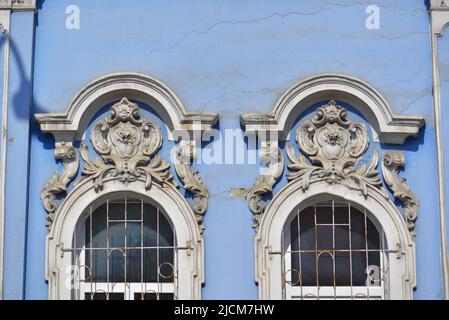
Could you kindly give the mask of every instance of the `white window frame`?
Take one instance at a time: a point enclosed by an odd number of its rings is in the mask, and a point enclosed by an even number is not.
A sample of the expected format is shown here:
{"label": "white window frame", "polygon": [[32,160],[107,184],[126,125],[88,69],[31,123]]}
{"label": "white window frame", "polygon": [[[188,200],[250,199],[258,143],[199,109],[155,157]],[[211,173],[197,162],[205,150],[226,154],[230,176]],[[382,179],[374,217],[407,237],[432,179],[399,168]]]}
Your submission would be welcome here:
{"label": "white window frame", "polygon": [[60,205],[55,199],[64,198],[66,190],[79,171],[80,160],[74,144],[82,139],[93,117],[106,104],[126,97],[151,106],[163,121],[167,129],[167,139],[173,141],[182,140],[178,144],[178,151],[183,157],[195,159],[197,147],[194,138],[203,132],[211,130],[218,121],[218,114],[210,112],[188,112],[180,100],[171,89],[158,80],[144,74],[128,72],[105,74],[82,87],[69,103],[65,113],[34,114],[42,132],[52,134],[55,141],[55,159],[62,162],[63,169],[56,180],[53,176],[44,188],[41,196],[47,215],[47,221],[51,227],[46,242],[46,278],[49,284],[49,299],[70,299],[64,281],[67,277],[63,274],[69,266],[67,258],[70,254],[61,254],[63,247],[70,247],[68,234],[73,233],[74,224],[87,205],[93,203],[109,192],[133,192],[149,199],[155,199],[165,211],[176,228],[178,244],[184,248],[178,255],[178,267],[183,268],[182,277],[178,278],[180,290],[178,294],[178,299],[201,299],[201,287],[204,282],[204,269],[202,222],[207,206],[208,190],[190,167],[190,163],[182,164],[174,163],[179,178],[186,189],[195,193],[199,202],[195,205],[190,205],[180,192],[172,188],[163,188],[156,183],[152,183],[151,189],[147,191],[143,181],[137,181],[126,186],[111,178],[105,181],[111,188],[98,194],[94,190],[92,181],[76,184]]}
{"label": "white window frame", "polygon": [[[402,215],[391,200],[377,190],[369,190],[369,195],[365,197],[342,185],[334,184],[330,185],[323,181],[314,180],[307,190],[303,189],[298,181],[289,183],[273,198],[266,210],[262,199],[263,195],[272,192],[275,183],[282,177],[284,166],[283,153],[278,146],[280,142],[289,140],[292,127],[299,116],[312,105],[327,100],[339,100],[355,106],[371,126],[373,140],[383,143],[396,144],[404,144],[409,137],[416,137],[425,123],[424,117],[395,114],[385,98],[377,90],[361,79],[344,74],[324,73],[316,75],[294,84],[279,98],[270,112],[241,114],[240,119],[247,133],[257,135],[260,142],[260,153],[261,163],[268,166],[266,173],[258,177],[247,198],[255,222],[253,226],[258,229],[255,238],[255,262],[256,280],[259,284],[260,299],[282,299],[282,277],[281,256],[275,252],[280,252],[282,231],[289,214],[299,205],[306,205],[313,197],[323,195],[333,195],[357,204],[373,213],[387,236],[387,244],[389,248],[398,247],[398,259],[391,259],[390,267],[393,271],[389,299],[412,299],[416,280],[415,243],[410,234]],[[235,189],[232,194],[239,195],[239,190]]]}
{"label": "white window frame", "polygon": [[[379,281],[380,286],[370,286],[369,284],[365,286],[336,286],[335,288],[331,286],[294,286],[291,282],[285,281],[291,269],[291,254],[287,253],[291,250],[291,222],[296,216],[301,214],[301,210],[295,209],[291,214],[284,227],[284,242],[289,244],[287,248],[284,248],[284,279],[285,299],[290,300],[328,300],[332,299],[343,300],[381,300],[388,299],[386,291],[388,285],[389,279],[383,279],[386,281]],[[380,259],[380,270],[388,270],[388,259],[383,251],[378,254],[383,255]],[[373,219],[371,213],[366,212],[368,218],[374,225],[379,233],[380,237],[383,236],[382,228],[377,221]],[[389,273],[380,275],[383,277],[389,277]],[[325,200],[340,200],[333,197]],[[383,240],[381,237],[380,244],[383,246]],[[351,207],[356,207],[352,202]],[[367,210],[360,208],[360,211]],[[321,197],[320,201],[324,201]]]}
{"label": "white window frame", "polygon": [[137,196],[151,203],[156,203],[162,208],[173,225],[175,231],[178,246],[177,263],[177,299],[195,300],[201,298],[201,287],[204,280],[203,265],[203,255],[204,249],[202,236],[199,231],[195,215],[188,203],[177,190],[170,188],[164,188],[154,183],[149,190],[145,190],[145,182],[140,180],[126,186],[121,182],[113,178],[107,178],[104,182],[104,188],[105,192],[100,195],[94,190],[94,185],[88,180],[78,184],[61,204],[50,232],[47,236],[46,278],[49,284],[49,299],[55,299],[70,300],[72,294],[73,260],[72,251],[63,249],[72,247],[73,234],[80,219],[88,206],[102,203],[105,197],[118,194],[133,197]]}
{"label": "white window frame", "polygon": [[271,201],[263,216],[255,239],[256,277],[259,287],[259,295],[261,299],[283,299],[283,283],[284,269],[282,265],[282,237],[284,226],[295,209],[301,210],[317,201],[323,197],[335,197],[355,204],[370,212],[383,229],[387,248],[395,248],[398,252],[394,259],[390,256],[389,263],[389,299],[400,300],[413,298],[413,289],[416,285],[415,256],[415,243],[410,234],[406,224],[400,213],[392,201],[388,199],[379,191],[371,189],[367,198],[342,184],[329,184],[325,181],[316,180],[305,192],[301,186],[301,182],[295,181],[285,186]]}
{"label": "white window frame", "polygon": [[[167,220],[173,233],[173,250],[176,252],[173,257],[174,259],[172,267],[173,277],[173,282],[112,282],[88,282],[89,274],[88,268],[85,262],[86,243],[85,234],[86,222],[92,214],[95,214],[96,207],[94,210],[88,210],[77,224],[78,230],[75,230],[77,239],[82,239],[83,249],[76,253],[78,257],[74,257],[76,260],[76,268],[78,280],[78,287],[74,288],[75,295],[80,301],[84,299],[85,294],[103,293],[107,295],[111,293],[123,293],[125,300],[141,300],[141,298],[137,299],[133,298],[135,293],[145,294],[152,293],[157,295],[161,293],[168,293],[173,294],[175,300],[177,296],[177,254],[177,246],[176,231],[171,222]],[[144,203],[152,205],[158,210],[158,214],[166,216],[160,207],[142,199]],[[126,253],[122,250],[116,248],[109,251],[109,255],[114,251],[119,251],[125,256]],[[112,199],[106,199],[107,204]],[[126,196],[117,198],[118,199],[126,198]]]}

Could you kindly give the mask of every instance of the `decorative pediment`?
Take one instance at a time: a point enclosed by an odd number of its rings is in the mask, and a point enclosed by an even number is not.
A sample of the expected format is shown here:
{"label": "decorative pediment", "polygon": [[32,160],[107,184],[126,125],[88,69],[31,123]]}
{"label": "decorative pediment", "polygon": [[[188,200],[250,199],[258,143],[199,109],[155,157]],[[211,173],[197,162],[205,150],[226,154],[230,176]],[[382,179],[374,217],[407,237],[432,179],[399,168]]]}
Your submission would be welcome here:
{"label": "decorative pediment", "polygon": [[127,98],[123,98],[120,102],[112,106],[109,118],[103,120],[94,125],[91,131],[90,139],[95,150],[101,155],[102,159],[89,160],[86,144],[81,145],[81,155],[86,164],[82,170],[83,176],[77,183],[92,178],[95,184],[96,190],[102,189],[102,180],[108,176],[115,176],[124,183],[132,182],[140,178],[144,178],[146,188],[150,188],[153,179],[162,184],[177,186],[169,170],[170,164],[159,156],[154,156],[162,144],[162,134],[158,125],[148,120],[141,119],[137,104],[130,102]]}
{"label": "decorative pediment", "polygon": [[[296,184],[305,192],[315,183],[326,183],[330,185],[340,184],[359,193],[365,198],[376,195],[388,202],[389,198],[387,191],[383,186],[384,181],[392,192],[394,197],[402,203],[405,209],[404,218],[411,234],[415,235],[415,223],[419,209],[419,202],[406,184],[405,179],[397,177],[399,168],[405,165],[405,157],[401,152],[395,151],[384,152],[382,163],[383,180],[378,171],[379,154],[377,150],[373,148],[370,163],[365,163],[365,158],[369,149],[369,136],[365,125],[348,119],[346,110],[333,100],[318,108],[313,119],[305,121],[298,128],[296,134],[296,140],[300,153],[296,155],[294,144],[287,146],[286,151],[290,162],[288,166],[289,171],[286,175],[289,185]],[[245,197],[252,213],[254,222],[253,227],[257,230],[265,212],[266,204],[262,197],[273,191],[273,187],[282,176],[284,164],[282,152],[278,146],[277,141],[263,141],[261,148],[261,162],[268,166],[267,173],[259,176],[251,188],[231,188],[231,195]]]}
{"label": "decorative pediment", "polygon": [[307,189],[312,179],[323,179],[330,183],[336,183],[343,182],[352,188],[360,190],[364,196],[368,195],[368,188],[376,188],[387,196],[377,171],[378,155],[377,151],[373,150],[373,157],[370,165],[357,166],[369,145],[368,134],[364,125],[346,119],[347,112],[333,100],[322,106],[316,111],[315,118],[310,121],[306,121],[298,128],[296,140],[302,153],[309,158],[310,163],[301,155],[296,157],[293,146],[288,146],[287,153],[291,162],[288,166],[291,172],[287,174],[288,181],[301,180],[303,190]]}
{"label": "decorative pediment", "polygon": [[[138,180],[145,181],[146,190],[150,189],[153,183],[157,183],[163,187],[176,189],[180,187],[170,171],[170,163],[157,154],[162,145],[163,139],[160,127],[155,123],[141,117],[138,105],[130,101],[125,97],[111,107],[109,117],[94,124],[90,132],[90,140],[93,148],[100,157],[91,159],[89,155],[88,146],[83,142],[80,147],[80,155],[84,161],[84,165],[81,171],[82,175],[73,183],[75,187],[83,183],[93,183],[97,194],[103,190],[105,179],[112,177],[127,185]],[[59,205],[59,199],[63,199],[70,183],[78,173],[79,165],[79,159],[77,151],[70,142],[56,142],[55,158],[63,163],[64,169],[61,174],[55,173],[44,188],[41,195],[44,207],[47,212],[47,227],[50,229]],[[199,172],[191,168],[191,161],[194,157],[192,151],[192,142],[182,141],[179,145],[175,165],[176,172],[183,184],[184,189],[190,192],[193,196],[194,201],[191,205],[201,230],[203,229],[203,218],[207,207],[209,194],[200,177]]]}

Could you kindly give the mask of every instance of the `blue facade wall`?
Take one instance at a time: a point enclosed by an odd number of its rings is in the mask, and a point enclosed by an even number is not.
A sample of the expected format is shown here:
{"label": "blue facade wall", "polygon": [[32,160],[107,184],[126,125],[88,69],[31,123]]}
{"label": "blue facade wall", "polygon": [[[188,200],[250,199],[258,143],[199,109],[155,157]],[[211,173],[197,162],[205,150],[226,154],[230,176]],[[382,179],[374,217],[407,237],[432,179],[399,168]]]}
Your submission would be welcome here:
{"label": "blue facade wall", "polygon": [[13,12],[11,16],[10,35],[10,62],[8,103],[7,156],[6,163],[7,169],[6,176],[4,236],[4,299],[21,299],[25,297],[24,289],[25,277],[26,251],[27,212],[28,206],[29,166],[30,133],[29,131],[32,99],[32,78],[34,31],[34,14],[30,12]]}
{"label": "blue facade wall", "polygon": [[[417,280],[416,299],[441,299],[442,293],[437,188],[436,152],[432,108],[432,74],[428,12],[423,0],[392,1],[293,1],[256,0],[232,1],[156,1],[134,0],[130,6],[130,1],[44,0],[34,21],[32,13],[13,13],[13,23],[22,25],[15,30],[15,45],[19,48],[20,64],[11,61],[11,112],[15,138],[23,143],[9,145],[8,178],[16,187],[10,189],[7,197],[19,214],[13,212],[11,205],[7,208],[5,252],[5,291],[8,298],[47,299],[47,285],[44,279],[45,255],[46,215],[39,198],[42,187],[60,166],[54,162],[52,137],[41,134],[34,119],[28,122],[29,112],[18,107],[26,104],[33,88],[31,113],[64,112],[73,96],[88,82],[107,73],[124,71],[144,73],[160,80],[174,91],[189,111],[217,112],[220,116],[219,129],[223,135],[226,129],[240,129],[239,115],[244,112],[269,112],[279,96],[293,84],[307,77],[322,73],[342,73],[363,79],[379,91],[386,99],[395,113],[424,116],[426,123],[418,137],[400,146],[371,144],[381,150],[396,149],[405,151],[407,164],[403,174],[420,200],[421,212],[417,224]],[[229,189],[235,187],[250,187],[259,173],[259,164],[198,164],[198,169],[211,194],[205,221],[205,264],[206,282],[201,295],[206,299],[258,299],[258,289],[255,283],[252,218],[244,199],[230,197]],[[379,30],[368,30],[365,26],[365,7],[375,3],[380,9],[381,24]],[[65,27],[66,6],[77,4],[80,10],[80,29],[70,30]],[[440,41],[442,65],[448,66],[449,39]],[[35,26],[34,72],[32,76],[32,42],[34,22]],[[356,112],[357,106],[352,107],[349,117],[365,122]],[[443,98],[448,108],[449,90],[446,78]],[[170,143],[165,142],[162,155],[167,158]],[[274,194],[286,183],[285,178],[275,186]],[[30,149],[29,184],[26,168]],[[208,144],[207,149],[224,142],[219,140]],[[298,121],[311,116],[312,107]]]}

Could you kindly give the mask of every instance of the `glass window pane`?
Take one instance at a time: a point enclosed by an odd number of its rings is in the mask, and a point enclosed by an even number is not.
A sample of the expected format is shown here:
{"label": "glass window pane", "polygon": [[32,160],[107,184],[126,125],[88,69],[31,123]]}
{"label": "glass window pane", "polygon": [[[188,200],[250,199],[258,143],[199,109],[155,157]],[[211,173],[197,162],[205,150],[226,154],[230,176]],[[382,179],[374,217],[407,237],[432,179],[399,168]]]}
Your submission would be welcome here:
{"label": "glass window pane", "polygon": [[[288,259],[289,263],[286,267],[286,281],[295,287],[301,278],[303,286],[317,286],[317,280],[320,286],[348,286],[355,286],[380,285],[381,273],[381,259],[380,234],[376,226],[365,213],[342,201],[335,201],[332,209],[332,202],[327,202],[308,207],[295,216],[289,226],[290,230],[290,243],[285,245],[294,251],[299,250],[299,254],[286,252],[284,259]],[[299,233],[300,242],[297,241]],[[368,273],[371,278],[367,279]]]}
{"label": "glass window pane", "polygon": [[349,227],[343,226],[335,226],[335,249],[340,250],[347,250],[350,248],[349,239]]}
{"label": "glass window pane", "polygon": [[165,216],[165,215],[160,212],[159,215],[159,246],[173,246],[173,233],[172,228]]}
{"label": "glass window pane", "polygon": [[142,226],[141,223],[137,222],[129,222],[126,227],[127,241],[127,246],[133,248],[141,247],[142,243],[141,241],[142,239],[141,235],[144,230],[142,230]]}
{"label": "glass window pane", "polygon": [[88,258],[86,261],[90,261],[90,256],[92,256],[92,264],[89,263],[88,265],[92,273],[93,277],[92,281],[95,282],[106,282],[107,280],[107,250],[105,249],[103,250],[95,250],[89,251],[87,252]]}
{"label": "glass window pane", "polygon": [[334,278],[335,276],[333,270],[333,261],[332,256],[330,253],[324,252],[319,255],[318,260],[318,282],[320,286],[333,286]]}
{"label": "glass window pane", "polygon": [[145,249],[144,252],[144,282],[157,282],[158,278],[157,270],[158,264],[157,249]]}
{"label": "glass window pane", "polygon": [[352,252],[352,267],[353,285],[356,286],[365,286],[366,274],[366,256],[365,252],[361,251],[357,251],[359,252]]}
{"label": "glass window pane", "polygon": [[121,248],[125,247],[125,223],[123,222],[110,222],[109,225],[109,244],[110,248]]}
{"label": "glass window pane", "polygon": [[106,225],[107,221],[106,210],[106,205],[102,205],[92,213],[92,247],[106,247]]}
{"label": "glass window pane", "polygon": [[315,228],[314,211],[314,207],[308,207],[300,213],[300,228],[301,248],[305,250],[315,250]]}
{"label": "glass window pane", "polygon": [[142,212],[142,200],[134,199],[127,199],[127,220],[141,220]]}
{"label": "glass window pane", "polygon": [[157,245],[157,208],[147,204],[145,204],[144,207],[144,246],[147,247],[156,247]]}
{"label": "glass window pane", "polygon": [[334,223],[337,224],[348,224],[349,222],[349,206],[346,202],[346,204],[340,203],[335,203],[334,206]]}
{"label": "glass window pane", "polygon": [[332,250],[333,248],[333,230],[332,226],[325,226],[319,225],[321,226],[317,226],[317,234],[318,250]]}
{"label": "glass window pane", "polygon": [[336,285],[339,286],[349,286],[351,285],[350,278],[351,274],[350,273],[350,261],[349,252],[337,252],[335,255],[335,259],[336,281]]}
{"label": "glass window pane", "polygon": [[109,220],[124,220],[125,218],[125,201],[123,200],[115,200],[113,201],[109,201]]}
{"label": "glass window pane", "polygon": [[[83,219],[78,226],[74,236],[74,244],[79,245],[79,249],[74,252],[82,255],[74,257],[84,267],[86,282],[92,282],[93,286],[85,286],[86,290],[96,290],[97,286],[102,283],[100,287],[108,283],[112,292],[109,296],[110,300],[125,298],[123,292],[116,292],[123,290],[123,283],[143,283],[146,289],[146,283],[173,283],[175,275],[175,263],[174,232],[168,219],[159,209],[138,199],[126,198],[106,202],[92,211],[92,214]],[[158,298],[162,300],[174,298],[174,292],[165,292],[158,294],[150,290],[143,293],[135,293],[131,298],[154,299]],[[82,292],[80,296],[86,299],[107,300],[107,294],[98,290],[94,294],[90,292]],[[88,277],[90,273],[93,277]]]}
{"label": "glass window pane", "polygon": [[174,265],[174,250],[172,249],[160,249],[159,254],[159,281],[162,282],[173,282],[174,280],[174,272],[175,274]]}
{"label": "glass window pane", "polygon": [[306,286],[316,286],[317,282],[316,281],[316,257],[315,253],[307,252],[301,254],[301,263],[302,277],[303,285]]}
{"label": "glass window pane", "polygon": [[124,253],[122,250],[116,249],[110,251],[109,256],[109,282],[116,283],[125,282],[125,273],[126,257]]}
{"label": "glass window pane", "polygon": [[141,282],[141,273],[143,265],[142,254],[141,249],[128,249],[127,252],[127,281],[130,282]]}
{"label": "glass window pane", "polygon": [[316,218],[317,224],[332,224],[333,219],[332,214],[333,213],[332,206],[332,201],[328,201],[326,202],[322,202],[318,204],[316,204]]}

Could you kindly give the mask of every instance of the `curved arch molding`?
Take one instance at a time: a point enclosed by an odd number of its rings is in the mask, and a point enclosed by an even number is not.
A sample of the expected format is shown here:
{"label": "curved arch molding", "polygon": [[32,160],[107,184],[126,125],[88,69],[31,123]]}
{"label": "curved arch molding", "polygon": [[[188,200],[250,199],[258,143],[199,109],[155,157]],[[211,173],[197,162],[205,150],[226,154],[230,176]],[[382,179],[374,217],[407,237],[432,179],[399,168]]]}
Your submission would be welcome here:
{"label": "curved arch molding", "polygon": [[288,89],[279,99],[270,113],[247,113],[241,115],[241,121],[248,133],[267,132],[277,132],[281,141],[286,140],[292,125],[299,115],[312,105],[325,100],[338,100],[343,101],[357,108],[372,126],[377,133],[380,141],[384,143],[397,144],[403,144],[408,137],[415,137],[424,123],[424,117],[400,115],[394,114],[385,99],[373,88],[362,80],[350,76],[338,74],[322,74],[302,81]]}
{"label": "curved arch molding", "polygon": [[[35,117],[39,123],[42,131],[52,133],[57,141],[60,138],[74,140],[80,139],[89,122],[98,110],[109,102],[127,97],[141,101],[151,106],[160,115],[171,132],[182,131],[208,131],[218,120],[218,114],[202,112],[187,112],[184,106],[174,93],[169,88],[159,81],[146,75],[137,73],[115,73],[98,78],[87,85],[78,92],[71,101],[65,113],[36,114]],[[174,137],[169,134],[169,139]]]}
{"label": "curved arch molding", "polygon": [[46,238],[46,278],[49,284],[49,299],[60,299],[67,300],[71,299],[71,288],[67,284],[70,268],[73,263],[71,252],[73,232],[79,219],[85,211],[86,207],[101,203],[105,197],[118,193],[123,194],[138,195],[160,205],[168,216],[176,231],[176,236],[179,248],[178,253],[178,268],[183,271],[178,273],[178,299],[201,299],[201,286],[204,281],[204,262],[203,258],[204,244],[202,235],[197,226],[197,221],[194,213],[182,195],[174,188],[166,188],[156,182],[149,190],[145,189],[146,180],[142,178],[127,186],[113,177],[108,177],[103,181],[106,192],[99,196],[94,185],[88,180],[81,181],[60,205],[52,228]]}
{"label": "curved arch molding", "polygon": [[313,181],[307,190],[303,190],[302,181],[296,180],[288,184],[273,198],[261,220],[260,228],[255,237],[256,280],[259,284],[259,299],[282,299],[282,278],[284,274],[282,264],[282,234],[284,226],[293,211],[299,207],[303,208],[311,204],[323,195],[335,196],[363,207],[367,209],[373,215],[383,228],[391,255],[389,260],[390,280],[390,298],[396,300],[413,299],[413,289],[416,285],[415,252],[415,243],[396,207],[390,200],[386,199],[383,193],[375,189],[369,190],[370,196],[366,198],[361,193],[353,192],[342,184],[331,185],[322,179]]}
{"label": "curved arch molding", "polygon": [[[47,226],[50,230],[54,221],[57,217],[59,204],[64,197],[69,185],[77,175],[80,165],[79,156],[84,159],[83,175],[75,184],[85,180],[91,181],[98,193],[103,190],[102,180],[110,175],[126,184],[131,183],[145,175],[146,179],[145,189],[149,190],[155,182],[164,184],[175,189],[179,187],[170,172],[170,163],[157,155],[163,139],[159,125],[140,117],[138,104],[134,103],[131,99],[146,103],[154,108],[167,126],[169,139],[182,138],[176,148],[176,155],[172,164],[185,189],[193,194],[192,208],[195,213],[199,228],[203,229],[203,217],[207,208],[209,193],[201,179],[198,171],[191,168],[191,164],[195,160],[197,147],[195,138],[203,132],[211,129],[218,119],[217,113],[189,113],[171,90],[159,81],[143,74],[131,73],[115,73],[98,78],[80,90],[71,101],[66,113],[40,114],[35,115],[42,132],[52,134],[55,139],[55,160],[63,163],[63,173],[55,173],[44,187],[41,196],[47,215]],[[109,118],[97,122],[91,132],[90,139],[95,150],[101,157],[91,160],[88,156],[87,147],[83,142],[79,151],[74,146],[74,142],[82,139],[89,123],[100,108],[109,103],[119,101],[111,107]]]}

